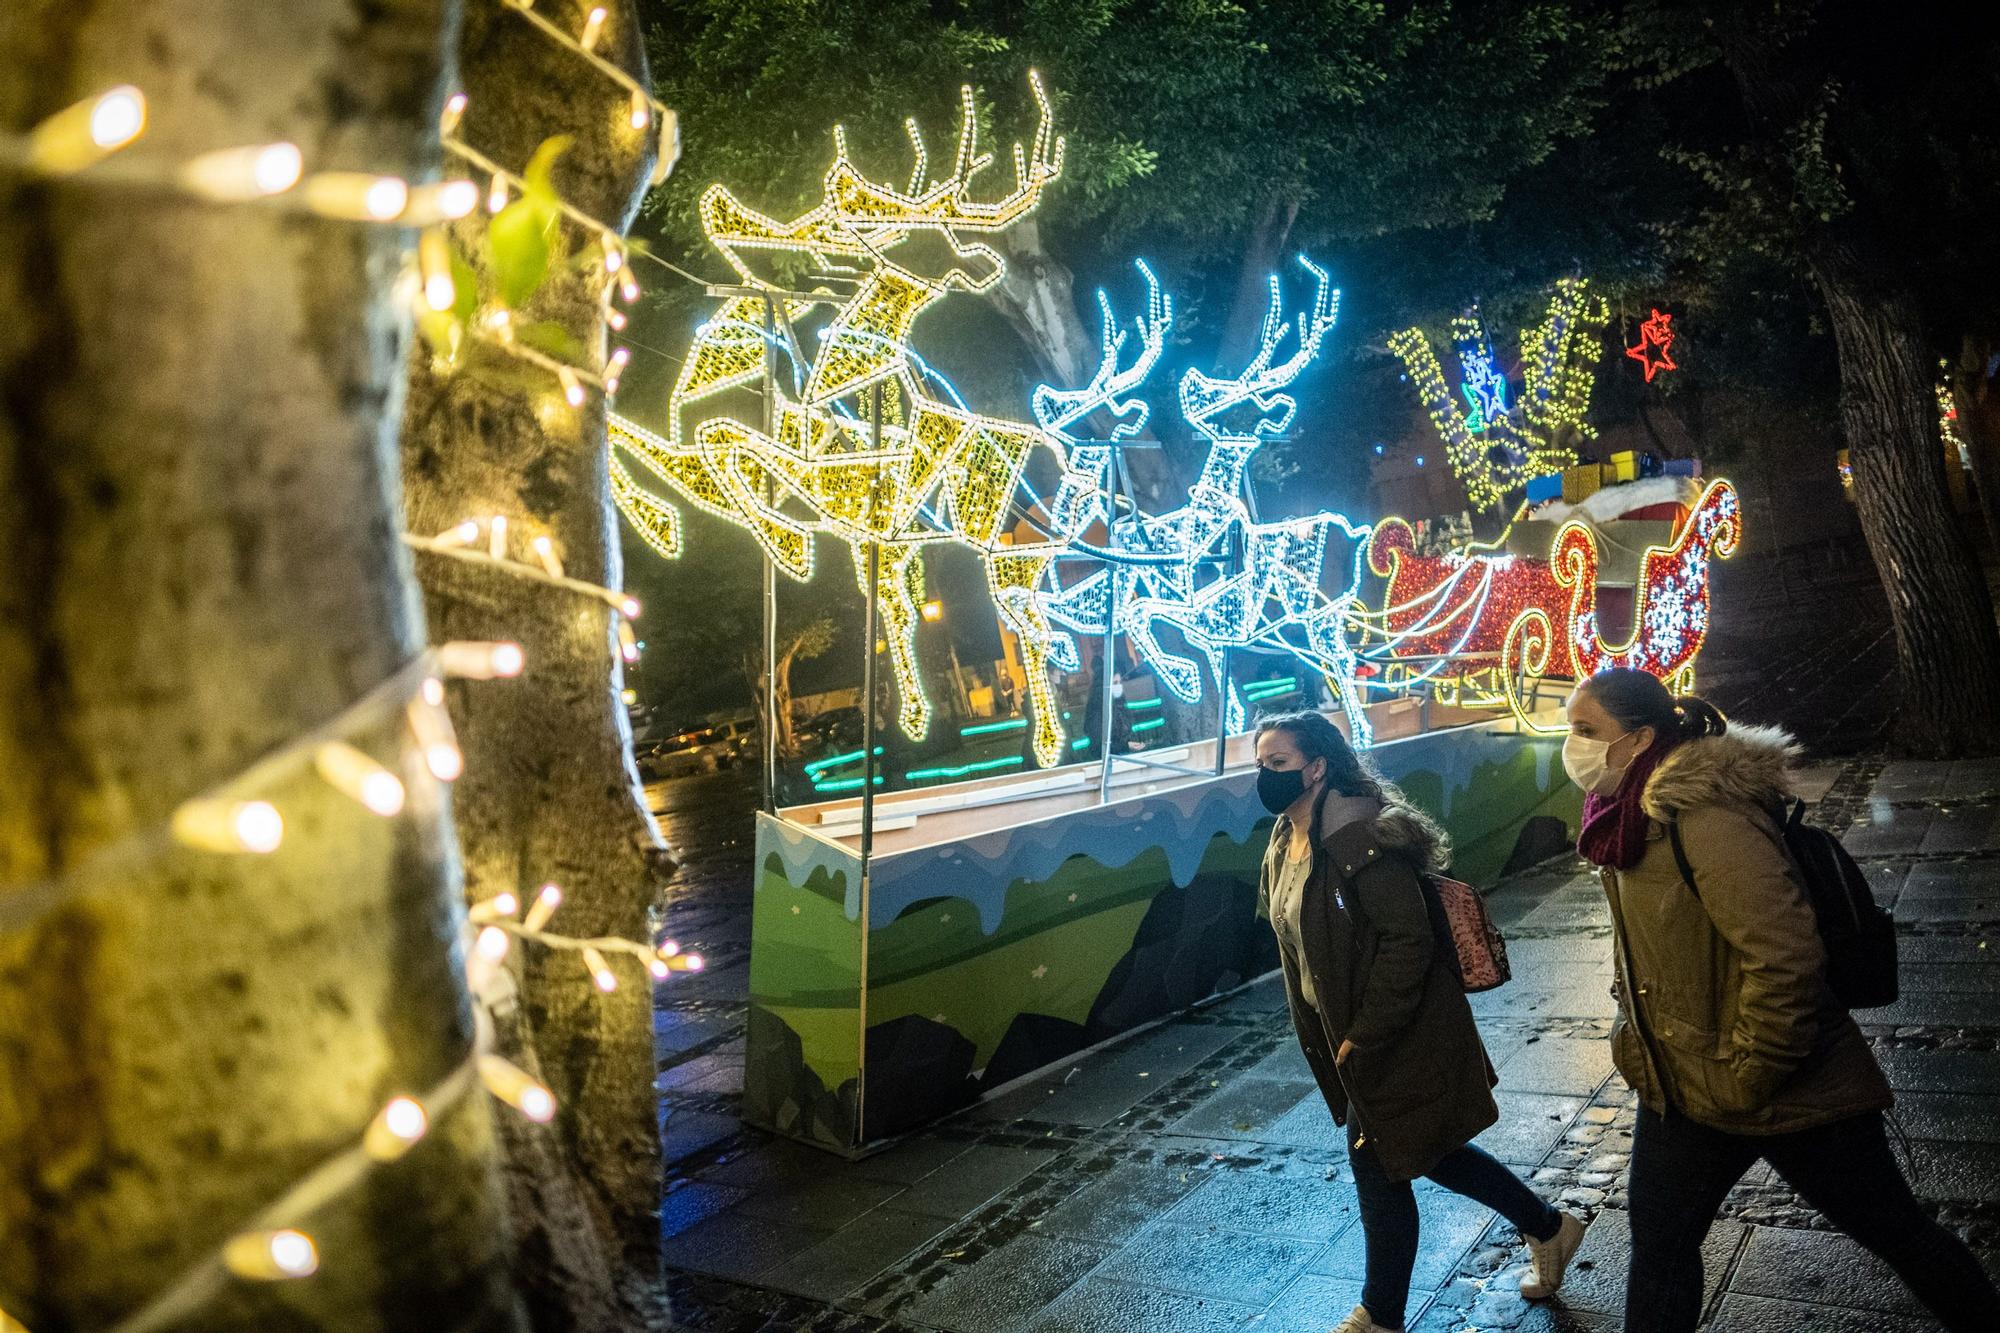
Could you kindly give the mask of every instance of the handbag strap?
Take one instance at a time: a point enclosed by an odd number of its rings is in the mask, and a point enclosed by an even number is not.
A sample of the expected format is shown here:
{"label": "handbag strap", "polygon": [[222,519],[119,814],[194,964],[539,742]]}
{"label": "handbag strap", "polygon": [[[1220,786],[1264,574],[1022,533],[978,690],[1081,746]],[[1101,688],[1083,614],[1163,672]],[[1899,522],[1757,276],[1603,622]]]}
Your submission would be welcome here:
{"label": "handbag strap", "polygon": [[1678,820],[1674,820],[1667,825],[1671,847],[1679,871],[1684,881],[1696,899],[1701,898],[1694,871],[1686,853]]}

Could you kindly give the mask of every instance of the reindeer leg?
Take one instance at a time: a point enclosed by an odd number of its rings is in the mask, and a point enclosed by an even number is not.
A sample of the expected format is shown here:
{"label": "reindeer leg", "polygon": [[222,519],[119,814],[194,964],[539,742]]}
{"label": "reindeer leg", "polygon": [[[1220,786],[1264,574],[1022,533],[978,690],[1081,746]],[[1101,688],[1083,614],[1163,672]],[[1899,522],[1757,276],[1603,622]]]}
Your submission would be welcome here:
{"label": "reindeer leg", "polygon": [[[933,709],[925,692],[915,650],[915,632],[918,619],[918,600],[913,594],[913,580],[921,578],[921,566],[916,564],[920,547],[911,543],[882,544],[874,589],[877,599],[879,632],[887,647],[899,697],[899,726],[914,741],[927,737]],[[869,543],[852,543],[858,582],[865,596],[869,593]]]}
{"label": "reindeer leg", "polygon": [[1046,768],[1060,763],[1067,749],[1065,731],[1049,674],[1052,640],[1056,638],[1036,591],[1058,548],[1050,546],[990,548],[985,554],[990,589],[1001,619],[1019,639],[1035,723],[1034,750],[1038,766]]}

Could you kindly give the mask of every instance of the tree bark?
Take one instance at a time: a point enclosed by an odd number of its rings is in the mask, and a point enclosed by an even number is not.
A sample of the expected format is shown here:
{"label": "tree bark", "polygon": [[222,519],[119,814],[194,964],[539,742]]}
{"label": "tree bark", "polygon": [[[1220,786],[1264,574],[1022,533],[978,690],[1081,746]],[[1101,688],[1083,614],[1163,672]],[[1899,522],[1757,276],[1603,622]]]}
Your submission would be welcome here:
{"label": "tree bark", "polygon": [[1840,411],[1850,454],[1859,518],[1888,595],[1896,635],[1902,687],[1902,740],[1914,751],[1939,756],[2000,752],[2000,701],[1991,684],[2000,678],[2000,644],[1990,592],[1948,499],[1933,387],[1934,356],[1929,355],[1914,305],[1903,292],[1873,281],[1852,251],[1830,237],[1813,243],[1807,257],[1835,333],[1842,378]]}
{"label": "tree bark", "polygon": [[[198,854],[159,838],[24,925],[5,921],[25,882],[76,871],[95,853],[155,836],[178,804],[340,712],[422,651],[424,627],[397,534],[393,445],[408,321],[390,295],[406,233],[103,186],[89,177],[42,186],[0,175],[0,515],[10,536],[0,589],[0,1307],[35,1329],[104,1327],[142,1306],[324,1159],[351,1146],[390,1096],[428,1089],[467,1059],[473,1028],[456,950],[458,883],[445,802],[411,757],[399,708],[348,739],[401,770],[410,798],[399,818],[376,818],[305,771],[254,793],[280,806],[287,841],[269,857]],[[150,127],[129,160],[165,164],[220,146],[289,138],[305,146],[307,167],[358,167],[418,177],[434,170],[452,3],[414,0],[362,10],[271,0],[255,16],[216,0],[108,0],[84,10],[17,4],[0,15],[0,123],[18,131],[76,99],[128,81],[150,95]],[[476,1090],[436,1114],[425,1142],[295,1224],[317,1239],[321,1272],[301,1283],[227,1283],[183,1325],[207,1329],[500,1327],[515,1323],[488,1103]]]}
{"label": "tree bark", "polygon": [[1960,357],[1950,373],[1959,433],[1965,441],[1990,546],[1995,553],[2000,555],[2000,376],[1994,368],[2000,359],[2000,347],[1992,338],[1965,336]]}
{"label": "tree bark", "polygon": [[[519,641],[527,668],[508,690],[455,691],[451,705],[468,763],[456,803],[471,898],[512,890],[526,903],[549,881],[566,895],[551,928],[568,935],[648,938],[650,910],[672,865],[643,800],[633,759],[615,617],[603,602],[458,561],[419,556],[425,598],[440,638]],[[650,977],[629,959],[614,960],[618,989],[600,994],[575,953],[525,946],[519,954],[523,1003],[501,1035],[555,1092],[560,1110],[552,1127],[509,1126],[507,1184],[519,1234],[524,1293],[538,1328],[629,1329],[665,1323],[656,1220],[662,1179],[655,1102]],[[524,386],[518,375],[436,374],[427,351],[413,356],[402,450],[410,529],[433,533],[471,517],[506,516],[515,558],[546,535],[569,576],[614,588],[623,583],[620,550],[609,492],[604,402],[594,394],[572,411],[552,375]],[[460,51],[467,105],[459,132],[478,151],[518,173],[548,136],[574,136],[554,173],[561,197],[622,234],[636,211],[651,162],[652,131],[631,128],[626,92],[501,4],[470,9]],[[601,363],[605,342],[601,266],[569,265],[553,272],[517,320],[556,321]],[[644,80],[642,40],[630,3],[613,5],[597,50]],[[567,32],[582,29],[586,5],[543,6]],[[485,220],[477,214],[460,227],[469,253]],[[595,252],[598,239],[571,231],[574,247]]]}
{"label": "tree bark", "polygon": [[[985,297],[1005,317],[1029,351],[1045,382],[1066,388],[1084,385],[1096,370],[1100,353],[1099,338],[1077,313],[1072,270],[1044,248],[1037,221],[1030,217],[999,234],[993,242],[1006,258],[1006,273]],[[1173,466],[1164,448],[1137,448],[1124,451],[1123,457],[1140,505],[1151,513],[1163,512],[1179,504]],[[1099,436],[1108,435],[1111,425],[1098,414],[1090,418]]]}
{"label": "tree bark", "polygon": [[1269,307],[1269,277],[1280,272],[1291,230],[1299,212],[1299,202],[1274,195],[1269,199],[1257,225],[1247,240],[1239,264],[1230,308],[1215,354],[1214,366],[1218,373],[1231,375],[1247,364],[1258,348],[1264,321]]}

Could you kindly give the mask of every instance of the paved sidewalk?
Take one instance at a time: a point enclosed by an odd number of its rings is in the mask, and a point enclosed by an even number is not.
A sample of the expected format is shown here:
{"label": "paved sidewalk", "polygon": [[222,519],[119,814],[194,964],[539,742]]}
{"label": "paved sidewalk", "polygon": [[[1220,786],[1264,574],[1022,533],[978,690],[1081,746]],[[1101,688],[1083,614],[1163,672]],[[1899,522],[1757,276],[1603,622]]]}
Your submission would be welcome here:
{"label": "paved sidewalk", "polygon": [[[739,1127],[732,1114],[741,1065],[723,993],[683,993],[663,1015],[663,1125],[673,1157],[662,1231],[683,1327],[720,1330],[1185,1330],[1326,1330],[1357,1301],[1363,1252],[1347,1158],[1289,1031],[1278,986],[1268,979],[1020,1086],[871,1159],[852,1164]],[[1474,1002],[1500,1081],[1501,1122],[1479,1142],[1595,1221],[1560,1298],[1530,1307],[1515,1292],[1525,1254],[1510,1227],[1464,1200],[1422,1187],[1423,1245],[1409,1317],[1412,1330],[1618,1330],[1627,1247],[1623,1193],[1633,1102],[1609,1061],[1609,926],[1596,878],[1575,862],[1537,869],[1498,888],[1490,901],[1509,939],[1516,980]],[[1860,1016],[1896,1088],[1922,1195],[2000,1269],[2000,944],[2000,807],[2000,762],[1916,764],[1858,760],[1818,774],[1819,819],[1845,833],[1903,928],[1904,999]],[[1709,1241],[1710,1329],[1739,1333],[1904,1333],[1933,1327],[1880,1265],[1822,1222],[1761,1167],[1731,1197]]]}

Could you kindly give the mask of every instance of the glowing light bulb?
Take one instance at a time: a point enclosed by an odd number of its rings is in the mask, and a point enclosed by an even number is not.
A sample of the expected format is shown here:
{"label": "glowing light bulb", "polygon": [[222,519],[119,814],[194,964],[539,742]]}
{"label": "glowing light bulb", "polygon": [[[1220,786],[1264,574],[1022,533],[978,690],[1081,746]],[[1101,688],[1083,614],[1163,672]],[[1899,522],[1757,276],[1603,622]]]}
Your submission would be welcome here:
{"label": "glowing light bulb", "polygon": [[620,294],[622,299],[628,304],[636,301],[640,295],[640,288],[629,267],[621,272],[619,282]]}
{"label": "glowing light bulb", "polygon": [[642,613],[642,606],[638,599],[626,596],[620,604],[620,612],[629,619],[636,619]]}
{"label": "glowing light bulb", "polygon": [[558,370],[558,377],[563,389],[565,399],[572,408],[581,407],[585,400],[585,394],[581,383],[575,373],[565,365]]}
{"label": "glowing light bulb", "polygon": [[610,358],[609,363],[614,372],[621,370],[630,361],[631,355],[629,348],[619,347],[614,350]]}
{"label": "glowing light bulb", "polygon": [[452,641],[439,646],[436,651],[439,666],[446,676],[465,679],[488,680],[518,676],[525,665],[525,656],[519,644],[505,641]]}
{"label": "glowing light bulb", "polygon": [[655,958],[648,961],[648,968],[653,977],[660,980],[665,980],[670,977],[672,969],[663,959]]}
{"label": "glowing light bulb", "polygon": [[89,166],[133,141],[143,132],[146,122],[146,104],[143,94],[132,86],[118,86],[72,105],[41,122],[29,133],[28,158],[34,169],[65,175]]}
{"label": "glowing light bulb", "polygon": [[507,531],[508,523],[505,515],[496,515],[490,520],[488,531],[489,538],[488,553],[493,560],[504,560],[507,555]]}
{"label": "glowing light bulb", "polygon": [[511,892],[502,892],[494,897],[475,904],[468,911],[468,919],[475,923],[491,921],[497,918],[512,918],[519,910],[518,898]]}
{"label": "glowing light bulb", "polygon": [[224,1267],[235,1276],[249,1280],[268,1281],[297,1279],[307,1277],[317,1271],[319,1264],[317,1249],[309,1236],[297,1230],[282,1230],[246,1232],[233,1237],[224,1244],[221,1257]]}
{"label": "glowing light bulb", "polygon": [[425,302],[432,310],[442,312],[452,308],[456,300],[456,287],[451,268],[449,244],[441,229],[428,229],[420,237],[418,254],[420,271],[423,277]]}
{"label": "glowing light bulb", "polygon": [[701,971],[705,966],[705,961],[700,954],[687,954],[685,958],[686,968],[691,971]]}
{"label": "glowing light bulb", "polygon": [[93,143],[101,149],[114,150],[136,139],[143,131],[146,121],[146,104],[143,94],[137,89],[128,85],[114,88],[101,95],[92,106],[90,117],[90,136]]}
{"label": "glowing light bulb", "polygon": [[650,104],[644,93],[634,88],[630,101],[630,124],[634,130],[643,130],[651,122]]}
{"label": "glowing light bulb", "polygon": [[420,688],[420,694],[423,702],[431,707],[441,707],[444,702],[444,689],[442,681],[436,677],[426,677]]}
{"label": "glowing light bulb", "polygon": [[398,217],[409,203],[410,192],[407,183],[399,178],[358,172],[317,172],[305,179],[304,196],[306,207],[323,216],[348,221],[387,221]]}
{"label": "glowing light bulb", "polygon": [[218,201],[236,202],[282,193],[297,183],[302,173],[302,156],[297,146],[290,143],[272,144],[217,150],[196,156],[181,167],[178,174],[183,186],[195,193]]}
{"label": "glowing light bulb", "polygon": [[403,212],[409,202],[409,190],[406,183],[395,177],[381,177],[368,186],[363,197],[363,206],[369,216],[379,220],[393,219]]}
{"label": "glowing light bulb", "polygon": [[449,97],[443,107],[440,124],[441,133],[448,135],[455,130],[461,119],[468,102],[467,94],[458,91]]}
{"label": "glowing light bulb", "polygon": [[554,578],[563,578],[563,568],[559,559],[555,553],[553,543],[548,535],[538,535],[531,544],[532,548],[548,574]]}
{"label": "glowing light bulb", "polygon": [[384,766],[352,745],[341,741],[329,741],[318,747],[314,755],[315,768],[324,780],[377,815],[390,818],[402,810],[406,798],[402,782]]}
{"label": "glowing light bulb", "polygon": [[475,953],[489,963],[496,964],[504,960],[511,948],[511,938],[507,932],[498,927],[489,925],[481,930],[475,940]]}
{"label": "glowing light bulb", "polygon": [[478,186],[470,180],[453,180],[431,187],[434,206],[439,215],[447,219],[456,219],[466,217],[478,207],[481,196]]}
{"label": "glowing light bulb", "polygon": [[371,1122],[363,1136],[362,1150],[377,1161],[393,1161],[401,1157],[428,1131],[428,1116],[421,1104],[406,1095],[392,1099]]}
{"label": "glowing light bulb", "polygon": [[607,235],[600,240],[604,255],[603,263],[607,273],[616,274],[623,267],[624,257],[621,248],[614,237]]}
{"label": "glowing light bulb", "polygon": [[615,309],[606,311],[606,318],[608,326],[615,331],[621,331],[627,326],[628,320],[624,313]]}
{"label": "glowing light bulb", "polygon": [[485,205],[490,213],[498,214],[506,207],[509,199],[508,185],[503,175],[497,172],[493,176]]}
{"label": "glowing light bulb", "polygon": [[476,1064],[482,1083],[493,1096],[512,1107],[531,1120],[543,1124],[552,1119],[556,1108],[554,1096],[547,1089],[521,1069],[500,1057],[489,1053],[481,1053]]}
{"label": "glowing light bulb", "polygon": [[617,988],[617,978],[610,969],[607,961],[602,953],[593,947],[585,946],[581,951],[582,961],[591,974],[595,984],[601,992],[610,993]]}
{"label": "glowing light bulb", "polygon": [[196,849],[227,853],[268,853],[277,849],[283,839],[283,820],[275,806],[264,800],[236,801],[223,798],[196,798],[185,802],[175,810],[171,819],[171,834],[182,844]]}
{"label": "glowing light bulb", "polygon": [[422,699],[412,701],[406,712],[414,736],[424,755],[426,766],[437,780],[448,782],[456,780],[463,772],[463,756],[457,744],[448,713],[441,705]]}
{"label": "glowing light bulb", "polygon": [[636,690],[628,688],[621,691],[621,701],[628,705],[636,704],[638,696]]}
{"label": "glowing light bulb", "polygon": [[594,7],[589,11],[578,42],[586,52],[591,51],[600,37],[607,17],[607,10],[603,7]]}
{"label": "glowing light bulb", "polygon": [[639,656],[639,647],[628,622],[621,619],[618,624],[617,629],[622,659],[628,664],[636,662]]}
{"label": "glowing light bulb", "polygon": [[657,947],[656,951],[662,958],[670,958],[680,953],[680,947],[676,940],[664,939]]}
{"label": "glowing light bulb", "polygon": [[438,535],[434,540],[440,544],[450,546],[469,545],[478,539],[479,525],[476,520],[469,519]]}
{"label": "glowing light bulb", "polygon": [[523,923],[528,931],[539,931],[546,925],[563,900],[562,890],[552,882],[542,886]]}

